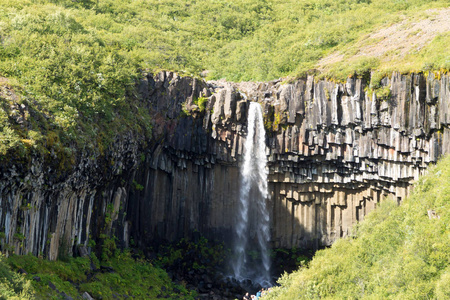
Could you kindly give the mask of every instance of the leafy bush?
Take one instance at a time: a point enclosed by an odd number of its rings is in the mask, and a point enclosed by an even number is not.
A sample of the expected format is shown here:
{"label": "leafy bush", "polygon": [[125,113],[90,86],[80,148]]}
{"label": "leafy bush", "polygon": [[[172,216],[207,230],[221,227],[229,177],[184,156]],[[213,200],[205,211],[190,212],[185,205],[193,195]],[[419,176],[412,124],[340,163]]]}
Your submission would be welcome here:
{"label": "leafy bush", "polygon": [[169,269],[174,267],[181,268],[187,272],[193,269],[213,269],[223,263],[224,259],[228,253],[224,248],[223,243],[212,242],[202,236],[196,241],[188,240],[183,238],[179,242],[161,246],[158,252],[157,264],[164,268]]}
{"label": "leafy bush", "polygon": [[[117,252],[115,256],[109,257],[107,262],[97,260],[92,252],[91,259],[85,257],[69,258],[65,261],[50,261],[29,255],[21,256],[12,256],[5,261],[15,270],[23,269],[28,273],[25,277],[10,271],[6,264],[0,263],[0,274],[4,281],[0,283],[0,295],[6,295],[7,292],[22,297],[16,299],[32,299],[27,297],[34,290],[34,296],[39,299],[60,299],[62,291],[73,298],[79,298],[82,293],[87,292],[96,299],[111,299],[115,297],[123,298],[132,297],[143,299],[156,299],[158,295],[183,297],[183,299],[193,299],[194,294],[184,288],[174,284],[170,280],[166,272],[154,266],[147,260],[140,258],[132,258],[130,251]],[[108,266],[104,272],[100,269],[106,262]],[[50,281],[58,291],[49,288]],[[91,269],[91,262],[95,265],[95,269]]]}
{"label": "leafy bush", "polygon": [[33,299],[34,291],[29,280],[25,279],[23,275],[13,272],[10,268],[5,262],[5,257],[0,253],[0,299],[9,299],[13,300],[15,299],[19,300],[26,299]]}

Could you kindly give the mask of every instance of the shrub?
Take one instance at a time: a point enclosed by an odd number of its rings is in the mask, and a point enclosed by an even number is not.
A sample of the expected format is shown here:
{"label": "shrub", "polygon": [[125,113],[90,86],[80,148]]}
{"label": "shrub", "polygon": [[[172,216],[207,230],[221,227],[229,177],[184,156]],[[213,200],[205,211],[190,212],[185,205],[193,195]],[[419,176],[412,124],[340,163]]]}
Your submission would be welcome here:
{"label": "shrub", "polygon": [[11,270],[9,266],[5,262],[5,257],[0,253],[0,299],[25,299],[34,299],[34,291],[29,280],[25,279],[21,274],[15,273]]}

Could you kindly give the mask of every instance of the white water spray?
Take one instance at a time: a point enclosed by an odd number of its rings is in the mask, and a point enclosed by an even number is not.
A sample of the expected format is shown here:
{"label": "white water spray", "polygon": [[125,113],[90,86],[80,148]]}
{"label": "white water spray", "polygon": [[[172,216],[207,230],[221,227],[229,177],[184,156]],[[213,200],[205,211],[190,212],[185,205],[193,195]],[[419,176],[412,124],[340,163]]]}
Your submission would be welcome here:
{"label": "white water spray", "polygon": [[[265,150],[265,134],[261,106],[257,103],[251,102],[249,108],[247,129],[248,131],[244,147],[244,160],[240,170],[241,176],[241,180],[239,206],[239,210],[236,216],[236,237],[234,251],[234,260],[232,264],[235,278],[240,281],[248,279],[263,286],[268,286],[271,284],[270,279],[270,269],[271,263],[268,251],[268,242],[270,238],[270,231],[269,224],[270,222],[269,213],[266,207],[266,202],[268,198],[267,173],[266,167],[267,161]],[[248,253],[259,253],[259,258],[250,262]]]}

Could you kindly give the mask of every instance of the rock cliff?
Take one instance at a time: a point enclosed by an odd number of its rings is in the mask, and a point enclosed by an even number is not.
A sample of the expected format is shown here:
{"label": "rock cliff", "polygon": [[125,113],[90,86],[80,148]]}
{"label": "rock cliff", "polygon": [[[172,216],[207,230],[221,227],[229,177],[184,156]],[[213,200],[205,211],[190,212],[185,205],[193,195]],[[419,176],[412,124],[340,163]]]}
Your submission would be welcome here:
{"label": "rock cliff", "polygon": [[172,241],[200,233],[210,238],[230,241],[235,220],[239,187],[239,169],[246,133],[247,106],[250,100],[260,102],[265,112],[270,197],[268,204],[271,213],[273,247],[314,247],[331,244],[335,240],[350,233],[351,226],[375,208],[376,203],[386,198],[400,203],[408,193],[414,180],[442,155],[450,151],[450,75],[395,74],[381,81],[382,94],[373,92],[365,78],[349,78],[345,84],[308,77],[287,83],[279,81],[252,83],[205,82],[168,72],[145,76],[137,88],[140,100],[145,102],[153,119],[152,138],[146,139],[139,132],[122,135],[104,152],[80,152],[74,165],[62,171],[37,154],[25,159],[3,159],[0,163],[0,226],[5,234],[0,238],[2,250],[41,255],[54,259],[60,255],[77,251],[77,245],[92,246],[88,241],[95,240],[100,248],[103,239],[114,236],[122,246],[134,245],[145,249],[156,245],[162,240]]}

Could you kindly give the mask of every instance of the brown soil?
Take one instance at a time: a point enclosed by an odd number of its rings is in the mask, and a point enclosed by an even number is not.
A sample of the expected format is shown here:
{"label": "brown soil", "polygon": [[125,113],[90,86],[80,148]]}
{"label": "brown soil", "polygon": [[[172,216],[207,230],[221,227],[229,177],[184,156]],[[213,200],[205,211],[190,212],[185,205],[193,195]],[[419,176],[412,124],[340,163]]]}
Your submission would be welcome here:
{"label": "brown soil", "polygon": [[[450,8],[445,9],[435,9],[424,11],[423,16],[424,18],[418,21],[407,18],[400,22],[374,32],[368,35],[363,39],[357,42],[352,48],[358,50],[355,54],[351,56],[352,59],[365,56],[380,58],[383,62],[401,58],[411,53],[418,52],[432,41],[438,34],[450,31]],[[335,52],[319,61],[319,69],[323,69],[332,64],[341,61],[346,55],[341,52]]]}

